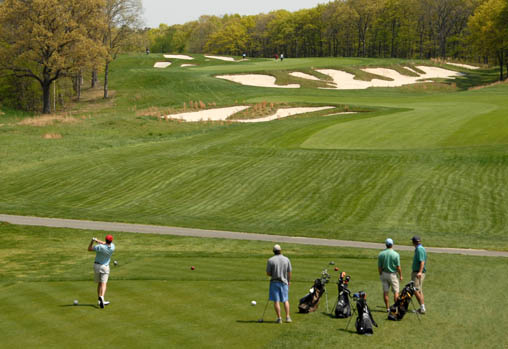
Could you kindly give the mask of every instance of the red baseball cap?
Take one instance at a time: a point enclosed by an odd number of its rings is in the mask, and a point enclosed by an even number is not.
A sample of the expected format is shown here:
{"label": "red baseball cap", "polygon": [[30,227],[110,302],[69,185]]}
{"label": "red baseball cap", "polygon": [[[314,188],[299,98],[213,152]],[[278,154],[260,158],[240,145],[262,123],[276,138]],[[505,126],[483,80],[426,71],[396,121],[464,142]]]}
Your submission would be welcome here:
{"label": "red baseball cap", "polygon": [[113,240],[113,236],[111,235],[107,235],[105,239],[106,239],[106,242],[112,242]]}

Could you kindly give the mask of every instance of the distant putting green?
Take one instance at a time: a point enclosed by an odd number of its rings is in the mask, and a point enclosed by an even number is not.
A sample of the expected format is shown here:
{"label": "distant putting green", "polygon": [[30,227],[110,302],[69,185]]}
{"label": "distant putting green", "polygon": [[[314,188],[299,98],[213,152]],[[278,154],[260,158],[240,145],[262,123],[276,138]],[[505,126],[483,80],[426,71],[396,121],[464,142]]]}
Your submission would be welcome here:
{"label": "distant putting green", "polygon": [[[267,297],[268,283],[265,273],[266,260],[271,254],[271,243],[188,238],[120,233],[114,234],[117,247],[114,257],[120,263],[113,267],[106,297],[112,303],[103,310],[96,306],[96,286],[93,281],[93,253],[86,251],[89,239],[98,232],[7,225],[0,223],[0,332],[3,346],[50,348],[89,347],[91,339],[97,348],[181,347],[190,348],[306,348],[320,346],[352,346],[363,348],[377,346],[407,347],[409,343],[425,342],[428,347],[487,347],[508,345],[505,333],[507,298],[498,296],[508,285],[506,278],[498,277],[505,273],[506,260],[499,258],[430,255],[425,290],[428,313],[419,322],[415,314],[408,314],[400,323],[386,320],[376,266],[377,251],[282,244],[285,254],[293,260],[294,276],[290,291],[293,323],[276,325],[272,305],[267,310],[264,323],[258,323]],[[345,331],[348,319],[332,319],[326,311],[326,298],[322,298],[318,311],[307,315],[296,314],[298,299],[303,297],[325,267],[333,277],[327,286],[329,307],[333,306],[337,294],[336,281],[338,273],[329,265],[330,261],[351,275],[350,289],[355,292],[362,290],[367,293],[368,303],[379,326],[372,337],[357,336],[352,323]],[[408,280],[412,254],[404,252],[400,254],[404,277]],[[257,307],[250,306],[252,300],[257,300]],[[99,339],[98,333],[108,332]]]}
{"label": "distant putting green", "polygon": [[[507,221],[508,135],[507,103],[508,85],[504,84],[472,91],[466,88],[495,80],[496,70],[471,71],[456,80],[396,88],[374,88],[358,91],[334,91],[318,89],[315,81],[295,78],[288,74],[293,71],[310,72],[311,68],[343,69],[367,80],[363,67],[387,67],[391,69],[433,63],[424,61],[356,59],[290,59],[279,62],[263,59],[234,63],[205,60],[203,56],[194,55],[196,67],[180,68],[176,63],[164,69],[153,69],[153,63],[164,60],[162,55],[123,55],[111,66],[112,89],[116,90],[115,100],[83,102],[75,122],[56,121],[47,125],[18,124],[24,117],[7,114],[0,129],[0,213],[131,222],[249,232],[383,242],[387,235],[408,245],[411,234],[421,234],[429,246],[486,248],[508,250]],[[358,114],[325,116],[324,112],[302,115],[256,125],[238,125],[225,122],[191,124],[173,121],[162,121],[159,116],[201,105],[216,107],[273,102],[307,106],[334,105]],[[282,84],[300,83],[303,88],[286,90],[244,86],[214,78],[216,74],[256,73],[271,74]]]}

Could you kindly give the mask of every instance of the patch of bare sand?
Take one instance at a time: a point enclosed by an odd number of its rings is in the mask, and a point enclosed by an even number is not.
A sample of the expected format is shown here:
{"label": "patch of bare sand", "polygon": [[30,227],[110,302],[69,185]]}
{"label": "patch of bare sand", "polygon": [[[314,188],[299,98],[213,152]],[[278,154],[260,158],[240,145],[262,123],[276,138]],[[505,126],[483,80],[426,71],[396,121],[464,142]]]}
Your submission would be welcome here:
{"label": "patch of bare sand", "polygon": [[216,56],[209,55],[205,55],[206,58],[215,59],[225,61],[229,61],[233,62],[236,60],[232,57]]}
{"label": "patch of bare sand", "polygon": [[171,62],[156,62],[153,67],[156,68],[165,68],[171,65]]}
{"label": "patch of bare sand", "polygon": [[232,115],[236,113],[244,110],[249,108],[249,106],[234,106],[236,107],[219,108],[199,111],[195,112],[191,112],[175,114],[164,116],[161,118],[169,119],[173,119],[182,120],[190,122],[207,121],[221,121],[225,120]]}
{"label": "patch of bare sand", "polygon": [[300,84],[278,85],[275,84],[276,78],[272,76],[268,75],[254,74],[240,74],[238,75],[220,75],[215,77],[221,79],[222,79],[242,84],[242,85],[260,87],[286,88],[300,88]]}
{"label": "patch of bare sand", "polygon": [[190,56],[186,55],[180,55],[164,54],[164,58],[171,59],[191,60],[194,60],[194,58]]}
{"label": "patch of bare sand", "polygon": [[179,67],[189,67],[196,66],[196,64],[183,64]]}
{"label": "patch of bare sand", "polygon": [[457,72],[435,67],[425,66],[417,66],[416,68],[424,72],[424,74],[417,73],[416,71],[411,69],[411,71],[419,75],[416,77],[403,75],[393,69],[383,68],[366,68],[361,70],[369,73],[389,78],[390,80],[373,79],[370,81],[355,80],[355,75],[342,71],[331,69],[322,69],[316,71],[330,76],[333,80],[336,87],[334,88],[324,88],[327,89],[337,89],[341,90],[354,89],[364,89],[372,87],[397,87],[410,84],[425,82],[429,82],[428,79],[435,78],[451,78],[463,75],[462,73]]}
{"label": "patch of bare sand", "polygon": [[268,116],[260,118],[252,119],[246,119],[232,120],[232,121],[244,123],[249,123],[266,122],[287,117],[295,115],[313,112],[329,109],[336,108],[332,106],[327,106],[325,107],[304,107],[290,108],[278,109],[275,114]]}

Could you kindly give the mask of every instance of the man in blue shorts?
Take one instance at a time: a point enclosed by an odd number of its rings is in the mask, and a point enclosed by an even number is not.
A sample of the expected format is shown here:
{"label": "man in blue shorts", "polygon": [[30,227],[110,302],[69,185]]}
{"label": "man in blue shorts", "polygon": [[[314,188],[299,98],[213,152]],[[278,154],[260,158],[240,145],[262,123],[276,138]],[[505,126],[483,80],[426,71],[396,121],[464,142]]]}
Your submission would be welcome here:
{"label": "man in blue shorts", "polygon": [[292,271],[290,260],[282,254],[280,245],[276,244],[273,248],[274,256],[267,261],[266,274],[271,277],[269,295],[269,300],[274,302],[274,307],[277,317],[277,323],[282,323],[281,315],[280,302],[283,302],[286,315],[286,322],[292,322],[290,315],[290,308],[288,295],[290,282],[291,281]]}
{"label": "man in blue shorts", "polygon": [[[95,282],[99,283],[98,284],[97,290],[98,298],[98,303],[101,309],[110,303],[109,301],[105,301],[104,297],[106,290],[110,270],[109,265],[112,255],[115,249],[115,245],[113,243],[113,235],[106,235],[105,242],[101,241],[93,237],[88,247],[88,251],[94,252],[95,250],[96,254],[94,264]],[[94,242],[98,244],[94,246]]]}

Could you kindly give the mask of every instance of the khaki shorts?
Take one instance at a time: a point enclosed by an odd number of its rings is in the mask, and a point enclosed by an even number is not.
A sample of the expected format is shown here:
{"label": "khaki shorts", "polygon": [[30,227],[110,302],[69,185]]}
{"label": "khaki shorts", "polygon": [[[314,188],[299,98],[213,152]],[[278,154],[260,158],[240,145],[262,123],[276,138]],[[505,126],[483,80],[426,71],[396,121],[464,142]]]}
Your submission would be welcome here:
{"label": "khaki shorts", "polygon": [[397,273],[394,273],[384,272],[384,270],[380,276],[380,279],[382,283],[384,293],[388,293],[390,289],[391,288],[394,293],[398,293],[399,291],[399,281],[397,277]]}
{"label": "khaki shorts", "polygon": [[109,276],[110,270],[109,266],[98,264],[94,264],[95,280],[95,282],[99,283],[99,282],[103,283],[107,283]]}
{"label": "khaki shorts", "polygon": [[421,278],[418,278],[417,275],[419,273],[415,272],[412,272],[411,276],[411,280],[415,283],[414,284],[415,289],[421,292],[423,292],[423,282],[425,278],[425,273],[422,273],[422,274]]}

